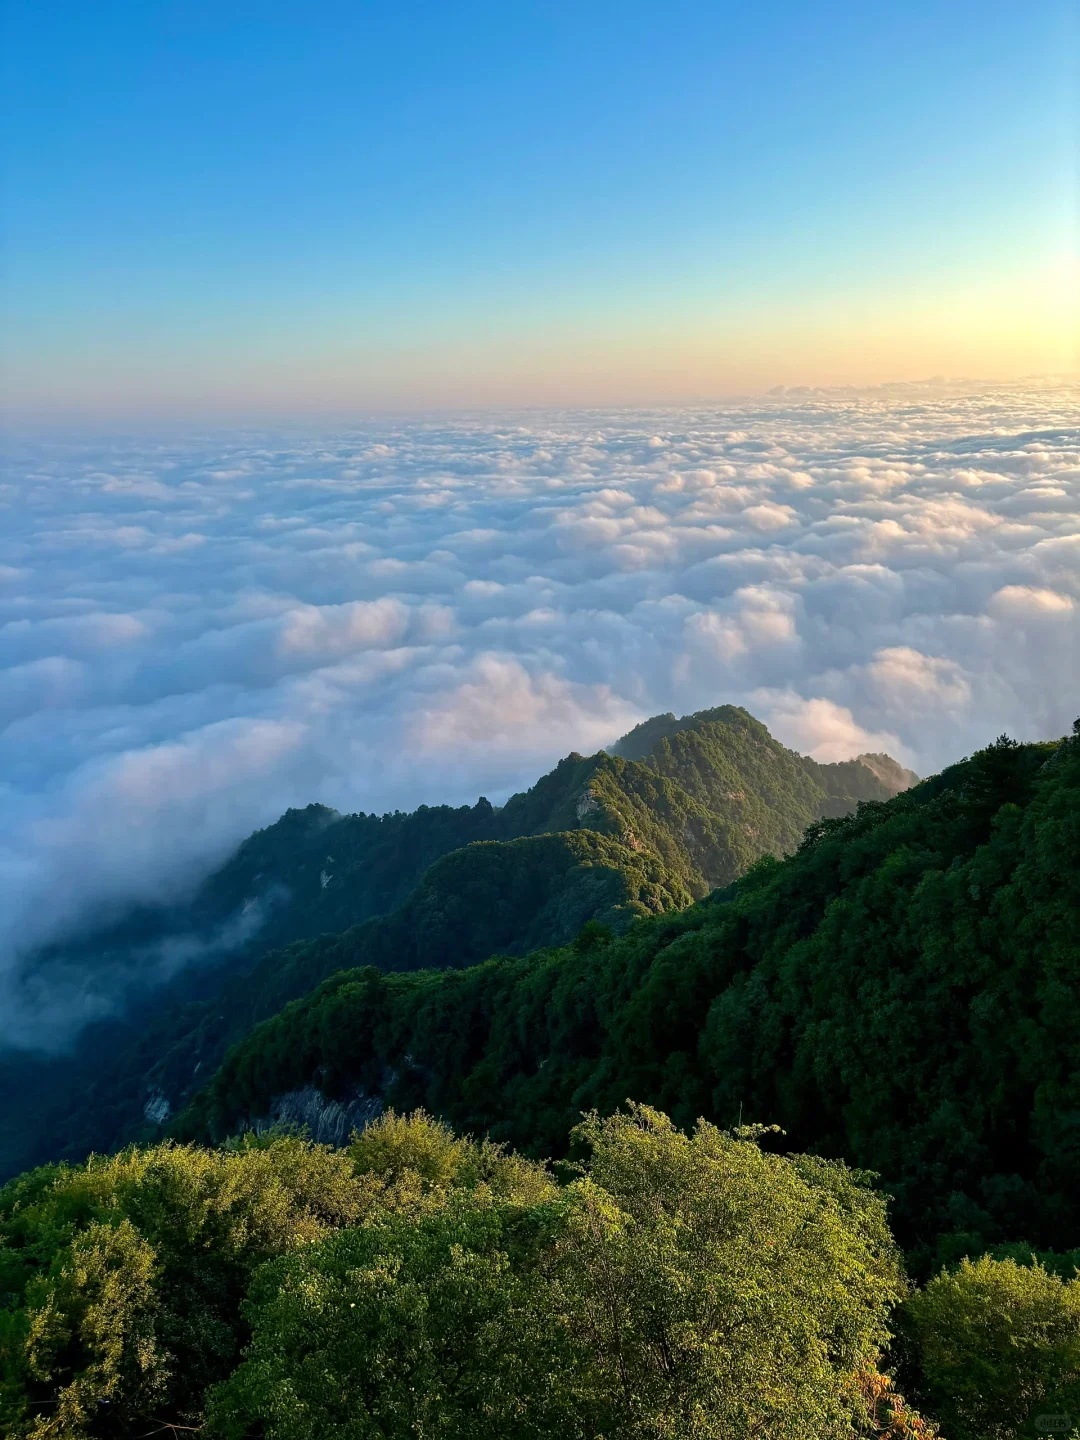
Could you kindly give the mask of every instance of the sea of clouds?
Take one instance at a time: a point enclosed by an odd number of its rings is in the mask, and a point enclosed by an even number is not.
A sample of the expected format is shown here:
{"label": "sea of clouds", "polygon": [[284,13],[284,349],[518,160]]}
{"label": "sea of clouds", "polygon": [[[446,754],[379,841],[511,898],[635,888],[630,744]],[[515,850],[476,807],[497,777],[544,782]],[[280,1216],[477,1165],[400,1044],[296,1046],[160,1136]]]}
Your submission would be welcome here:
{"label": "sea of clouds", "polygon": [[[180,896],[253,829],[310,800],[366,811],[505,797],[570,750],[594,751],[649,714],[743,703],[789,745],[826,761],[881,748],[925,774],[1006,732],[1025,739],[1061,735],[1080,711],[1080,388],[1045,383],[968,393],[942,386],[775,396],[737,406],[626,412],[556,412],[106,439],[67,435],[8,442],[0,519],[0,975],[14,976],[20,956],[115,905]],[[18,1040],[17,1006],[1,1033]]]}

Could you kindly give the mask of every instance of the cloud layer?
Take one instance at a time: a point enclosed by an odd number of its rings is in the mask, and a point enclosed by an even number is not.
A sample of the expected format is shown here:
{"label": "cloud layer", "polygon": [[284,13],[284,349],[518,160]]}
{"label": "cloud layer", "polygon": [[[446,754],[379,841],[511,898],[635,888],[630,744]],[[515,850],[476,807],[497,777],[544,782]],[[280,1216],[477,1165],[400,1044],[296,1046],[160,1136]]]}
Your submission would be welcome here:
{"label": "cloud layer", "polygon": [[48,439],[14,445],[0,492],[0,799],[0,969],[9,973],[18,953],[83,921],[90,907],[175,895],[286,806],[317,799],[344,809],[376,810],[508,794],[568,749],[595,750],[649,713],[742,702],[792,745],[827,760],[881,747],[926,773],[1006,730],[1023,738],[1062,734],[1080,708],[1080,391],[1044,385],[967,394],[929,388],[858,394],[784,394],[729,409],[549,413],[270,433],[213,433],[152,440]]}

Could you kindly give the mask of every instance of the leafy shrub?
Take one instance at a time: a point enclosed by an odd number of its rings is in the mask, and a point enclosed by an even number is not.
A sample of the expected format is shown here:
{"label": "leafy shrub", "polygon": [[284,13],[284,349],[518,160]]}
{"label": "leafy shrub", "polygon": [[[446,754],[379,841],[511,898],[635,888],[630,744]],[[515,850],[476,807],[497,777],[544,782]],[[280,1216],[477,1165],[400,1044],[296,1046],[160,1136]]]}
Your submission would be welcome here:
{"label": "leafy shrub", "polygon": [[290,1136],[218,1151],[169,1144],[89,1160],[84,1167],[46,1166],[0,1189],[0,1290],[6,1303],[0,1332],[0,1431],[8,1436],[74,1437],[125,1432],[155,1414],[180,1423],[198,1415],[206,1387],[227,1375],[238,1358],[240,1305],[252,1273],[266,1258],[316,1241],[334,1227],[356,1222],[374,1205],[378,1183],[355,1175],[349,1156]]}
{"label": "leafy shrub", "polygon": [[949,1440],[1004,1440],[1048,1432],[1046,1416],[1065,1415],[1080,1423],[1080,1279],[1064,1280],[1036,1263],[1028,1265],[985,1257],[963,1260],[954,1272],[942,1271],[908,1300],[904,1308],[904,1326],[913,1340],[924,1383],[924,1400],[941,1421]]}
{"label": "leafy shrub", "polygon": [[633,1106],[629,1114],[587,1119],[576,1136],[592,1152],[578,1179],[540,1204],[497,1198],[487,1186],[457,1191],[442,1208],[422,1214],[386,1213],[263,1267],[246,1310],[253,1336],[245,1360],[211,1403],[209,1432],[238,1439],[254,1432],[276,1440],[359,1440],[363,1437],[500,1440],[504,1437],[719,1440],[759,1433],[776,1440],[852,1436],[854,1424],[871,1424],[859,1376],[874,1362],[887,1335],[887,1311],[904,1287],[881,1200],[839,1164],[766,1154],[748,1136],[727,1135],[704,1123],[688,1138],[655,1111]]}

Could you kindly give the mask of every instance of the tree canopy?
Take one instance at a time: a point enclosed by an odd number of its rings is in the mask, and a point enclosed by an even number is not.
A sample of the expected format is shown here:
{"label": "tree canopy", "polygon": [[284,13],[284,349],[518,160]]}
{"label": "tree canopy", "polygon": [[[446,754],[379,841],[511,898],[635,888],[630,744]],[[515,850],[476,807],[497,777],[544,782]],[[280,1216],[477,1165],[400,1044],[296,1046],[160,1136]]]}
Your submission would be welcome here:
{"label": "tree canopy", "polygon": [[315,1081],[329,1097],[362,1092],[399,1107],[421,1104],[467,1130],[490,1133],[534,1154],[559,1154],[580,1109],[611,1111],[628,1094],[661,1107],[685,1126],[701,1114],[727,1127],[742,1119],[781,1123],[795,1144],[879,1172],[892,1195],[901,1239],[923,1268],[1013,1240],[1048,1249],[1072,1249],[1080,1232],[1080,1165],[1074,1118],[1080,1107],[1080,1000],[1075,973],[1080,931],[1080,738],[1054,745],[996,744],[911,791],[811,827],[795,856],[760,861],[745,878],[687,910],[642,921],[620,936],[491,961],[464,971],[389,975],[371,968],[342,972],[262,1025],[236,1047],[182,1122],[182,1133],[214,1138],[266,1113],[272,1097]]}
{"label": "tree canopy", "polygon": [[233,1440],[258,1433],[268,1440],[403,1440],[407,1437],[580,1437],[585,1440],[734,1440],[758,1432],[775,1440],[884,1435],[900,1414],[930,1432],[893,1391],[880,1367],[893,1308],[908,1290],[881,1196],[842,1163],[763,1150],[753,1128],[725,1133],[702,1121],[687,1135],[654,1109],[631,1104],[610,1117],[585,1116],[570,1141],[579,1158],[561,1176],[498,1145],[463,1138],[425,1114],[384,1116],[339,1151],[284,1134],[213,1149],[172,1143],[29,1173],[0,1190],[0,1427],[15,1440],[102,1440],[188,1427]]}
{"label": "tree canopy", "polygon": [[91,1026],[69,1056],[0,1055],[0,1177],[36,1163],[158,1138],[166,1122],[220,1064],[230,1043],[338,969],[366,965],[388,970],[466,966],[497,953],[522,954],[541,946],[566,944],[591,919],[620,931],[636,918],[680,908],[741,874],[764,853],[779,855],[795,848],[806,825],[822,816],[845,813],[863,799],[883,799],[915,778],[884,756],[824,765],[789,751],[742,708],[725,706],[679,720],[659,716],[647,746],[636,732],[627,737],[634,759],[621,754],[569,755],[531,788],[495,808],[483,797],[471,807],[422,806],[410,813],[341,815],[321,805],[291,811],[252,837],[182,905],[135,908],[103,929],[93,927],[27,962],[38,967],[102,964],[140,976],[156,947],[185,944],[204,957],[161,988],[131,995],[129,1012]]}

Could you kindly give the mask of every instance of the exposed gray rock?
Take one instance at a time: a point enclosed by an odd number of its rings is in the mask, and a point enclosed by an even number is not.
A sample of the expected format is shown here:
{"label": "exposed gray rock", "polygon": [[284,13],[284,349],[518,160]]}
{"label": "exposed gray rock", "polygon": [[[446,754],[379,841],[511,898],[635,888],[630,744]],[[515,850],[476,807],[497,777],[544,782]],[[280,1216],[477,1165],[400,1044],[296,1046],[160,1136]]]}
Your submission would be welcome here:
{"label": "exposed gray rock", "polygon": [[582,820],[588,815],[600,809],[600,802],[591,789],[586,789],[578,799],[576,807],[577,819]]}
{"label": "exposed gray rock", "polygon": [[305,1130],[313,1141],[341,1146],[345,1144],[354,1130],[362,1130],[383,1112],[383,1102],[380,1096],[368,1094],[359,1087],[341,1101],[328,1099],[312,1084],[273,1098],[270,1104],[268,1114],[248,1121],[244,1128],[260,1134],[278,1125]]}
{"label": "exposed gray rock", "polygon": [[171,1113],[171,1103],[160,1089],[154,1089],[150,1093],[143,1107],[144,1116],[151,1124],[163,1125]]}

